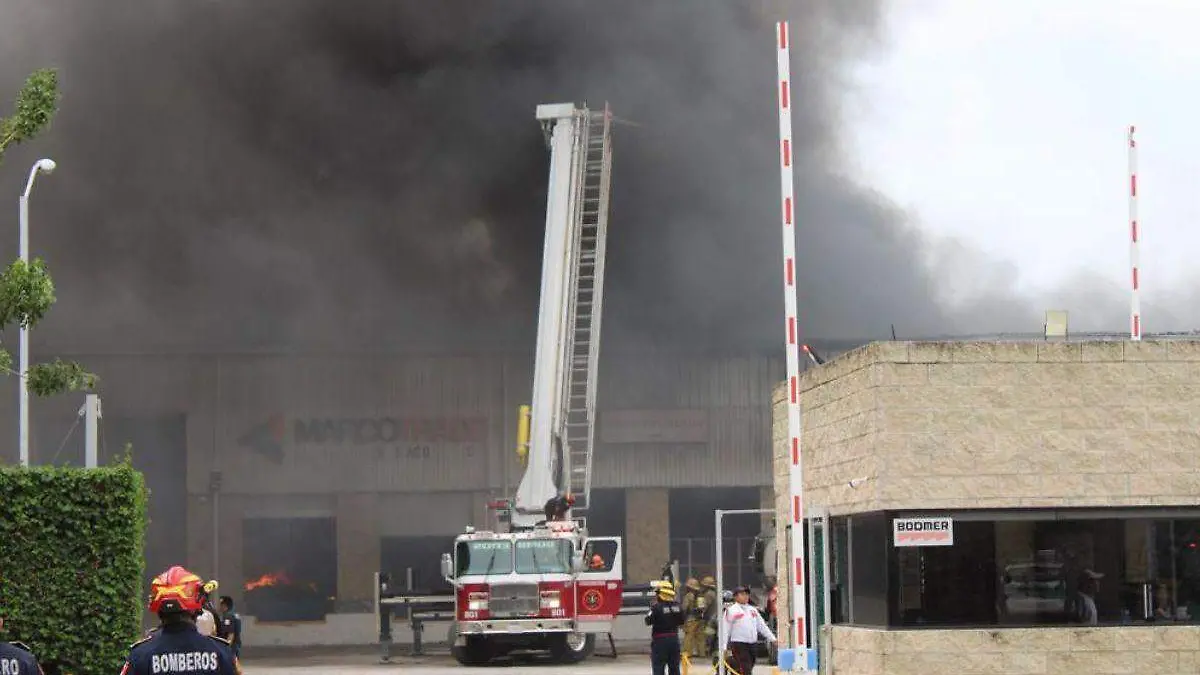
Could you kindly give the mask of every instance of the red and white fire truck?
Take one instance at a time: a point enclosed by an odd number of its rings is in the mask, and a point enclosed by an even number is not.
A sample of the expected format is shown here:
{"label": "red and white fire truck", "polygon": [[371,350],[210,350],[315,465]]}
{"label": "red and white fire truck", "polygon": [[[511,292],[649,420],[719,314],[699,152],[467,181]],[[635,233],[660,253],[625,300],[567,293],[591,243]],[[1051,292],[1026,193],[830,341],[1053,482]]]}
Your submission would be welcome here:
{"label": "red and white fire truck", "polygon": [[607,107],[601,112],[570,104],[550,104],[536,108],[551,152],[542,279],[531,405],[520,409],[517,450],[526,468],[514,498],[495,505],[506,531],[466,530],[455,539],[453,550],[442,557],[442,576],[454,587],[453,653],[461,664],[478,664],[517,649],[546,651],[562,663],[583,660],[593,651],[597,635],[609,633],[621,608],[623,585],[621,541],[615,537],[589,537],[585,515],[590,495],[605,250],[611,168],[611,115]]}

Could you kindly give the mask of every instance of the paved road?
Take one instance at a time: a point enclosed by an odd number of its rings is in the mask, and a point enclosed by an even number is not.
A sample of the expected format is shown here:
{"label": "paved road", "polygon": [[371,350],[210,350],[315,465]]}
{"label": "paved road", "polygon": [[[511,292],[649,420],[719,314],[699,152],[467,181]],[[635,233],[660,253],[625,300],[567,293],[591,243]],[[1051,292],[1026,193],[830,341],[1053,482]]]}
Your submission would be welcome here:
{"label": "paved road", "polygon": [[[437,656],[414,658],[406,657],[396,658],[389,664],[380,664],[377,658],[363,655],[323,656],[314,655],[296,658],[247,659],[242,666],[246,675],[282,675],[286,673],[322,673],[330,675],[357,675],[369,673],[373,675],[463,675],[483,674],[498,675],[551,675],[564,672],[567,667],[571,675],[645,675],[650,668],[647,655],[623,655],[616,659],[606,658],[591,658],[582,664],[566,667],[529,660],[499,661],[488,667],[471,668],[460,666],[448,656]],[[693,669],[693,674],[706,675],[697,669]]]}

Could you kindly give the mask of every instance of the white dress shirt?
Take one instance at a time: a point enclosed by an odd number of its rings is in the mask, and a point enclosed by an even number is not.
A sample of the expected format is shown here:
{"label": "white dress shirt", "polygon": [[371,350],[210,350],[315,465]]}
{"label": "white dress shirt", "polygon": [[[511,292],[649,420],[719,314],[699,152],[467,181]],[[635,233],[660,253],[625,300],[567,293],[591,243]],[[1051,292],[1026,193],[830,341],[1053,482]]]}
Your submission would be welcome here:
{"label": "white dress shirt", "polygon": [[197,617],[196,623],[197,629],[200,634],[207,636],[211,636],[216,634],[216,622],[211,612],[206,609]]}
{"label": "white dress shirt", "polygon": [[777,639],[756,608],[747,604],[734,603],[725,610],[723,618],[724,626],[724,638],[720,646],[722,651],[726,649],[729,642],[754,644],[758,642],[760,636],[764,637],[773,642]]}

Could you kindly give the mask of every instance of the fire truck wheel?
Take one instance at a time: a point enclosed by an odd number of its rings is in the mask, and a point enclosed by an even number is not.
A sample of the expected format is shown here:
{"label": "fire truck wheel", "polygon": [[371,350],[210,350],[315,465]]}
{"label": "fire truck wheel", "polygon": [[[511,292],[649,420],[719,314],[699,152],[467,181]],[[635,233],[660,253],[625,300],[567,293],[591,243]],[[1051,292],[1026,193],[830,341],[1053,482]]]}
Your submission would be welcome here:
{"label": "fire truck wheel", "polygon": [[494,648],[490,641],[481,637],[468,637],[464,646],[452,646],[452,653],[455,659],[462,665],[483,665],[488,663],[494,655]]}
{"label": "fire truck wheel", "polygon": [[595,634],[571,633],[555,637],[551,644],[550,654],[553,660],[562,663],[576,663],[584,660],[594,652],[595,646]]}

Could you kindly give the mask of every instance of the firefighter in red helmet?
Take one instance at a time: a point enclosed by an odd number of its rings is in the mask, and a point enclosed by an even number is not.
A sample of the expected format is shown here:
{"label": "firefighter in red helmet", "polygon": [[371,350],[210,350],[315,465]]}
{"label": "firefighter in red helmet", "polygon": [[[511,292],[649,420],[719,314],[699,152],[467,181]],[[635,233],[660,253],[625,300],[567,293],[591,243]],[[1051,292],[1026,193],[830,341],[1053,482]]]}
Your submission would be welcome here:
{"label": "firefighter in red helmet", "polygon": [[566,493],[552,498],[546,502],[544,507],[545,517],[547,522],[566,520],[566,515],[575,503],[575,499],[573,495]]}
{"label": "firefighter in red helmet", "polygon": [[149,609],[160,618],[160,628],[133,645],[121,675],[146,675],[175,672],[203,672],[224,675],[241,675],[240,665],[228,641],[219,637],[202,635],[197,631],[196,618],[202,612],[205,599],[205,582],[198,576],[179,566],[174,566],[152,579]]}

